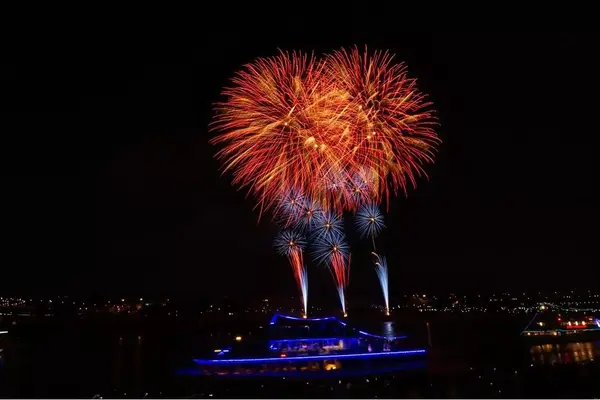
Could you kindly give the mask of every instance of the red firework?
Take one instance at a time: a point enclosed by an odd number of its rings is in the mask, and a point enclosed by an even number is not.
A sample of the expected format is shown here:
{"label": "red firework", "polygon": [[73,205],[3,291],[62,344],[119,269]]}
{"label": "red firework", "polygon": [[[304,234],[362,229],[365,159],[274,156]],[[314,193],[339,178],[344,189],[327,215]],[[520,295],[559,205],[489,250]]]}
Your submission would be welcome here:
{"label": "red firework", "polygon": [[[395,195],[400,190],[405,191],[409,182],[416,187],[416,176],[425,174],[422,165],[433,161],[433,149],[440,141],[433,128],[438,125],[425,95],[418,91],[415,79],[409,78],[404,64],[393,64],[393,56],[386,52],[376,51],[370,56],[366,48],[362,55],[356,47],[349,51],[342,49],[326,57],[325,72],[332,80],[332,85],[346,93],[344,111],[340,118],[344,120],[353,139],[352,155],[348,155],[347,165],[352,166],[354,175],[362,183],[366,184],[369,197],[379,203],[383,198],[388,199],[392,191]],[[358,204],[351,204],[349,208],[355,209]]]}
{"label": "red firework", "polygon": [[281,53],[275,57],[257,60],[235,76],[230,87],[223,91],[228,100],[215,106],[217,113],[212,128],[222,133],[211,141],[225,145],[216,155],[224,162],[224,170],[233,172],[235,185],[247,188],[256,198],[261,209],[268,208],[277,210],[277,201],[291,191],[295,191],[325,207],[336,211],[355,210],[366,199],[378,202],[416,182],[416,177],[423,173],[422,164],[433,161],[433,148],[439,141],[434,131],[435,119],[423,94],[418,91],[414,79],[407,78],[405,66],[392,64],[392,57],[387,53],[360,53],[356,48],[350,51],[339,50],[319,61],[302,53]]}

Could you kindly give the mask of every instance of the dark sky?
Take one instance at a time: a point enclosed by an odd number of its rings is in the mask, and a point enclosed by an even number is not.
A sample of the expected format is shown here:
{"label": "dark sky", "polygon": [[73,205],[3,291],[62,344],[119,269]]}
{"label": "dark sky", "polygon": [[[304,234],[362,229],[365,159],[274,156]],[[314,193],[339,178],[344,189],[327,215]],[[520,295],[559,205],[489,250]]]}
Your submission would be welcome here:
{"label": "dark sky", "polygon": [[[0,289],[33,293],[86,293],[92,291],[119,293],[183,292],[205,294],[296,295],[291,271],[270,246],[276,229],[267,219],[258,223],[252,200],[230,187],[231,175],[220,176],[207,130],[213,102],[219,100],[220,89],[237,68],[256,57],[274,55],[278,48],[322,52],[344,45],[361,45],[392,50],[418,79],[421,90],[429,94],[439,112],[442,144],[436,164],[427,167],[431,179],[418,181],[418,188],[394,202],[386,220],[388,228],[378,241],[389,258],[392,293],[413,290],[541,289],[598,286],[596,173],[597,163],[599,64],[596,54],[597,35],[578,33],[410,33],[371,27],[326,31],[284,28],[262,33],[230,25],[214,31],[205,27],[190,33],[149,33],[140,30],[84,32],[37,37],[26,46],[11,47],[0,70],[3,166],[2,267]],[[369,244],[351,239],[355,255],[349,296],[379,296],[374,272],[367,256]],[[334,289],[328,274],[310,266],[312,291]]]}

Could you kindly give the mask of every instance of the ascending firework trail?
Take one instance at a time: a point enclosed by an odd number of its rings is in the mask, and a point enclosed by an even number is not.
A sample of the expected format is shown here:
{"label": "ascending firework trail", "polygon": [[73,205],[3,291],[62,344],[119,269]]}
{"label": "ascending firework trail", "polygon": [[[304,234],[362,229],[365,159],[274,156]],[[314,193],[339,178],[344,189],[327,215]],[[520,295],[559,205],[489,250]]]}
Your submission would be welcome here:
{"label": "ascending firework trail", "polygon": [[287,256],[294,273],[295,278],[299,288],[303,307],[303,315],[307,316],[308,311],[307,306],[308,287],[307,272],[304,262],[303,255],[303,251],[306,245],[306,241],[302,235],[292,230],[283,230],[277,237],[274,244],[278,252],[283,255]]}
{"label": "ascending firework trail", "polygon": [[389,291],[387,265],[386,259],[379,256],[376,252],[375,237],[385,228],[383,215],[377,205],[373,203],[367,203],[361,207],[355,216],[355,223],[358,233],[363,237],[370,237],[372,242],[375,267],[382,291],[385,303],[385,312],[389,316]]}
{"label": "ascending firework trail", "polygon": [[321,264],[325,264],[329,267],[336,286],[340,302],[344,316],[347,316],[346,305],[345,291],[349,281],[350,263],[351,259],[349,251],[349,247],[345,239],[344,233],[332,233],[332,234],[320,237],[315,243],[314,250],[314,258],[317,263]]}

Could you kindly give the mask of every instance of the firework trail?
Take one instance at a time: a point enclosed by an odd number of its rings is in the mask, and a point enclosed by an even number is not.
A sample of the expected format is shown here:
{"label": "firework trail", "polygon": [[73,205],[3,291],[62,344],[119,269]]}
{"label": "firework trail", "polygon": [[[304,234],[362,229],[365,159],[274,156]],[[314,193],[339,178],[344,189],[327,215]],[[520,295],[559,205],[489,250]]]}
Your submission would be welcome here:
{"label": "firework trail", "polygon": [[322,264],[326,264],[329,268],[335,283],[343,312],[345,316],[347,315],[346,308],[345,290],[349,282],[350,258],[349,247],[345,239],[344,233],[333,234],[321,236],[315,243],[314,250],[314,258],[317,263]]}
{"label": "firework trail", "polygon": [[389,294],[388,277],[387,262],[385,257],[380,257],[376,252],[375,237],[379,235],[381,231],[385,228],[383,215],[377,205],[373,203],[369,203],[362,206],[356,214],[355,221],[358,233],[363,237],[367,236],[371,238],[373,249],[372,255],[374,256],[375,269],[378,277],[385,301],[385,309],[386,315],[389,315]]}
{"label": "firework trail", "polygon": [[255,197],[260,210],[284,211],[277,204],[283,193],[296,190],[314,201],[323,209],[331,209],[337,213],[357,210],[365,197],[379,203],[411,184],[415,185],[417,176],[424,174],[422,164],[433,161],[433,152],[439,140],[434,131],[436,120],[424,95],[419,92],[414,79],[408,77],[404,65],[392,63],[392,56],[387,53],[360,51],[356,48],[349,51],[342,49],[320,60],[299,52],[281,53],[275,57],[259,59],[248,65],[233,78],[230,86],[222,91],[227,100],[216,105],[216,115],[210,129],[220,132],[210,142],[224,145],[216,155],[223,163],[224,170],[233,173],[233,184],[246,189]]}
{"label": "firework trail", "polygon": [[303,251],[307,244],[303,236],[297,232],[292,230],[284,230],[275,238],[274,245],[279,254],[287,256],[293,270],[295,278],[301,294],[304,313],[303,315],[307,316],[308,311],[307,306],[308,286],[307,271],[304,264]]}
{"label": "firework trail", "polygon": [[381,257],[373,251],[372,254],[375,258],[375,267],[382,291],[385,303],[385,312],[389,317],[389,294],[388,277],[388,273],[387,262],[385,257]]}

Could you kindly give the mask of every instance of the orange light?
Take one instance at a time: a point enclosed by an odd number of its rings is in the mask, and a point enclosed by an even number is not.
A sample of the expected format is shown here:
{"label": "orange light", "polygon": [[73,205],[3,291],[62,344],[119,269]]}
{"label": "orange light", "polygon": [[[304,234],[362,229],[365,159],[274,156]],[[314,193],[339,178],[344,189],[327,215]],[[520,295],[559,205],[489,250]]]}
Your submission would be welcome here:
{"label": "orange light", "polygon": [[241,336],[237,336],[236,335],[235,340],[239,342],[240,340],[241,342],[242,338]]}

